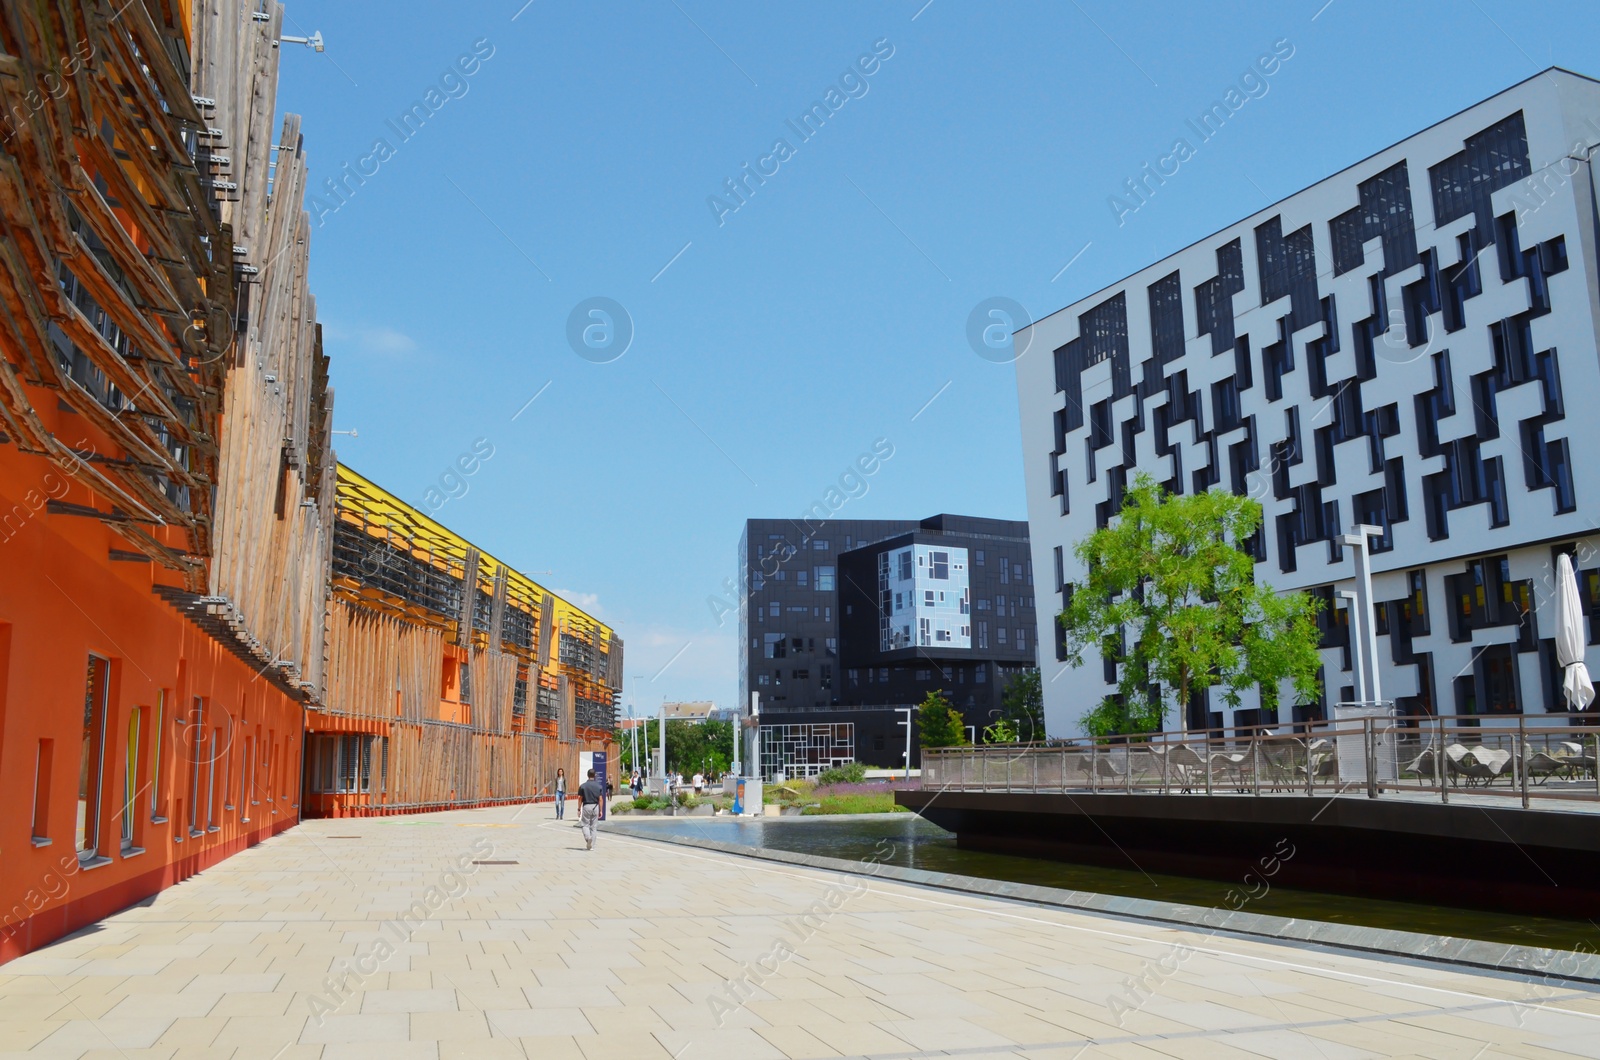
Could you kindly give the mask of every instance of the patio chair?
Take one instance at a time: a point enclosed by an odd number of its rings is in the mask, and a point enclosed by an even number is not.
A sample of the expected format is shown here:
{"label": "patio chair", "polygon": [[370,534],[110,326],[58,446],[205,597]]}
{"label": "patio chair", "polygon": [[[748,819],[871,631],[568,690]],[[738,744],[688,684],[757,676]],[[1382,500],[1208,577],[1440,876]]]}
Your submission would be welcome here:
{"label": "patio chair", "polygon": [[1512,752],[1501,749],[1479,746],[1473,750],[1473,756],[1490,772],[1486,784],[1490,784],[1504,775],[1509,779],[1514,775]]}
{"label": "patio chair", "polygon": [[1109,755],[1100,755],[1095,760],[1096,775],[1102,780],[1109,780],[1122,781],[1127,775],[1127,768],[1126,764]]}
{"label": "patio chair", "polygon": [[1471,749],[1459,743],[1453,743],[1444,749],[1446,763],[1449,774],[1459,783],[1463,780],[1470,787],[1477,778],[1477,771],[1482,768],[1471,753]]}
{"label": "patio chair", "polygon": [[1250,745],[1246,745],[1246,749],[1239,752],[1217,752],[1209,756],[1214,775],[1219,774],[1224,777],[1233,776],[1235,790],[1245,792],[1249,787],[1248,777],[1253,768],[1254,760]]}
{"label": "patio chair", "polygon": [[1568,768],[1566,763],[1545,751],[1534,751],[1525,757],[1523,767],[1536,784],[1544,784],[1551,776],[1562,772]]}
{"label": "patio chair", "polygon": [[1437,761],[1438,757],[1434,749],[1430,747],[1422,750],[1415,758],[1401,766],[1402,775],[1409,773],[1421,779],[1431,782],[1437,780]]}
{"label": "patio chair", "polygon": [[1180,786],[1180,790],[1185,793],[1192,793],[1196,777],[1202,776],[1206,766],[1205,758],[1189,744],[1180,744],[1166,751],[1169,764],[1169,779]]}
{"label": "patio chair", "polygon": [[1300,769],[1300,759],[1297,753],[1298,741],[1273,740],[1265,743],[1262,752],[1262,758],[1266,768],[1266,775],[1272,791],[1289,790],[1295,786],[1295,778]]}

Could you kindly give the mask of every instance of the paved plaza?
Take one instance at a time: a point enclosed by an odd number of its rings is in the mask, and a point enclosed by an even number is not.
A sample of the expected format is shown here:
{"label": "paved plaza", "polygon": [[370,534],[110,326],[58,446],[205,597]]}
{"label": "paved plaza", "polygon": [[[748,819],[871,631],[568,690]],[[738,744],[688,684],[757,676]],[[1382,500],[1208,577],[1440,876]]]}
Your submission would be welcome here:
{"label": "paved plaza", "polygon": [[816,1057],[1321,1057],[1600,1057],[1600,991],[1206,934],[965,895],[606,834],[586,853],[578,830],[541,807],[307,822],[70,939],[0,967],[0,1054],[113,1057],[575,1057],[625,1060]]}

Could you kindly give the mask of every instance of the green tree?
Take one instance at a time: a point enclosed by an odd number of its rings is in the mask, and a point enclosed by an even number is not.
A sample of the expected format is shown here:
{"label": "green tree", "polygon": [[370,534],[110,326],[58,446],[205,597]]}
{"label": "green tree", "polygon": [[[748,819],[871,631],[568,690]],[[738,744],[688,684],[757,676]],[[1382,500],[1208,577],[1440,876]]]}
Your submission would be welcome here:
{"label": "green tree", "polygon": [[[689,774],[700,772],[726,772],[731,766],[733,731],[732,723],[727,721],[697,721],[685,719],[670,719],[667,724],[666,739],[667,769]],[[659,719],[648,719],[639,729],[639,768],[648,770],[651,761],[651,754],[659,745]],[[614,735],[619,747],[618,756],[624,773],[636,767],[632,754],[632,736],[619,729]]]}
{"label": "green tree", "polygon": [[1002,719],[1007,722],[1015,738],[1027,742],[1041,741],[1046,737],[1043,713],[1041,673],[1038,669],[1028,669],[1011,677],[1002,694]]}
{"label": "green tree", "polygon": [[965,745],[963,717],[952,706],[942,691],[935,690],[929,693],[918,709],[919,745],[924,749]]}
{"label": "green tree", "polygon": [[1317,600],[1303,593],[1281,594],[1255,581],[1255,560],[1236,546],[1258,530],[1262,516],[1258,502],[1218,489],[1191,495],[1168,495],[1148,474],[1140,474],[1127,492],[1118,519],[1081,541],[1073,551],[1088,573],[1084,581],[1074,585],[1067,608],[1060,615],[1070,662],[1079,666],[1090,649],[1119,663],[1119,691],[1088,713],[1083,726],[1090,735],[1147,733],[1161,729],[1169,702],[1184,720],[1194,694],[1220,684],[1227,701],[1236,705],[1244,688],[1261,686],[1264,706],[1275,705],[1280,680],[1293,680],[1297,695],[1316,694],[1318,665]]}
{"label": "green tree", "polygon": [[1001,717],[983,730],[982,735],[985,743],[993,744],[1018,742],[1018,731],[1008,718]]}

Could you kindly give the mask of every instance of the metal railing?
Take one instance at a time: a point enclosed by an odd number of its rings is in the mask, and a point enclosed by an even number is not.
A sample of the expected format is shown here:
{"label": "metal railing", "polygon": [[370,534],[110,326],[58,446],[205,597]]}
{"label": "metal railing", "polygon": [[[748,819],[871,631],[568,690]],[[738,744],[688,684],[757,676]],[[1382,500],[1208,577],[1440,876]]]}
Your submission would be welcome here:
{"label": "metal railing", "polygon": [[1156,734],[1135,739],[1120,737],[923,750],[923,790],[1301,796],[1363,793],[1372,798],[1427,796],[1445,802],[1463,793],[1519,800],[1524,808],[1561,801],[1600,803],[1600,729],[1592,715],[1543,715],[1472,719],[1370,717],[1235,729]]}

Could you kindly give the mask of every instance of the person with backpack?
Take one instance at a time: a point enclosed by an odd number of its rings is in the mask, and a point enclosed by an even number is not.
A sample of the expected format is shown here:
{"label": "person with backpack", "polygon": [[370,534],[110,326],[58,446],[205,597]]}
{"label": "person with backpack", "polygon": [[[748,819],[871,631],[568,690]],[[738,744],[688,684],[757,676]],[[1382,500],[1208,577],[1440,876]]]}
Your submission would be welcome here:
{"label": "person with backpack", "polygon": [[587,780],[579,787],[580,809],[580,820],[586,849],[592,849],[596,838],[596,826],[601,803],[606,794],[604,785],[596,779],[595,770],[589,769],[587,775]]}

